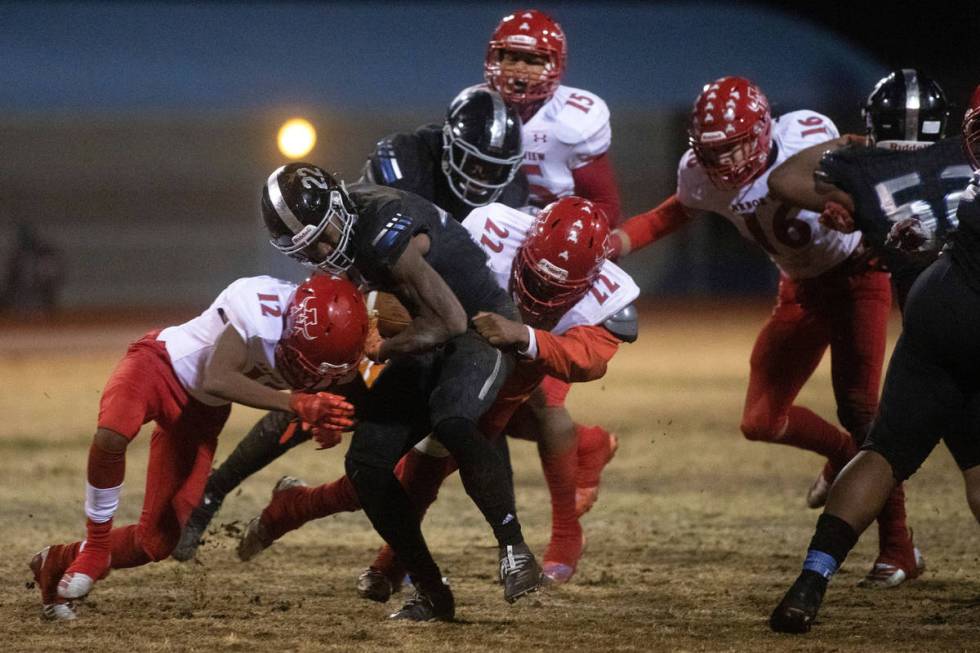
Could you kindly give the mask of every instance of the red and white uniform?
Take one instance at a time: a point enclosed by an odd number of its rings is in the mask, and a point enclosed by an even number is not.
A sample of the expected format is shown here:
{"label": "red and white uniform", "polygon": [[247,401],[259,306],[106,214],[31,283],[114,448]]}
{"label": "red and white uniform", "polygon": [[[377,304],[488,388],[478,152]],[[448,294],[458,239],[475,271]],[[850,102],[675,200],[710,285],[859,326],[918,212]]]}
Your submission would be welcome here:
{"label": "red and white uniform", "polygon": [[192,396],[203,403],[216,406],[227,404],[227,400],[207,394],[200,389],[204,369],[221,335],[230,323],[246,343],[247,353],[246,367],[242,372],[250,378],[275,389],[287,389],[288,385],[275,370],[274,349],[282,335],[284,316],[297,284],[267,276],[238,279],[224,290],[201,315],[183,324],[163,329],[156,339],[164,342],[176,376]]}
{"label": "red and white uniform", "polygon": [[837,129],[828,118],[812,111],[802,110],[786,114],[774,121],[772,137],[777,159],[757,178],[737,190],[721,190],[714,186],[690,149],[682,157],[678,168],[677,199],[685,207],[719,214],[729,220],[745,238],[759,245],[786,276],[795,279],[813,278],[831,269],[849,257],[861,241],[861,234],[857,232],[846,234],[826,228],[819,223],[819,214],[783,204],[768,196],[768,178],[771,171],[797,152],[839,136]]}
{"label": "red and white uniform", "polygon": [[557,90],[524,125],[522,133],[525,151],[523,170],[528,177],[531,205],[540,209],[559,198],[574,194],[597,203],[603,208],[611,225],[615,225],[619,216],[619,196],[606,155],[611,143],[610,113],[605,101],[590,92],[560,85]]}
{"label": "red and white uniform", "polygon": [[157,422],[151,437],[145,500],[138,524],[112,529],[113,566],[134,566],[169,556],[193,507],[199,503],[210,471],[218,436],[230,413],[230,403],[200,391],[202,370],[226,324],[231,324],[248,344],[249,376],[276,389],[287,387],[274,371],[272,349],[281,335],[283,317],[296,285],[266,276],[236,280],[199,316],[182,325],[150,333],[131,345],[107,382],[100,403],[98,426],[132,439],[146,422]]}
{"label": "red and white uniform", "polygon": [[[530,328],[531,343],[517,369],[498,394],[498,398],[481,422],[488,435],[499,433],[513,412],[546,375],[551,375],[563,384],[566,393],[568,383],[594,380],[603,377],[608,362],[618,347],[619,339],[601,326],[604,322],[634,302],[639,294],[639,288],[628,274],[611,261],[606,261],[596,282],[587,294],[566,313],[551,331]],[[488,265],[502,288],[509,289],[513,261],[534,221],[533,216],[500,204],[491,204],[474,210],[462,223],[473,239],[481,245],[488,256]]]}

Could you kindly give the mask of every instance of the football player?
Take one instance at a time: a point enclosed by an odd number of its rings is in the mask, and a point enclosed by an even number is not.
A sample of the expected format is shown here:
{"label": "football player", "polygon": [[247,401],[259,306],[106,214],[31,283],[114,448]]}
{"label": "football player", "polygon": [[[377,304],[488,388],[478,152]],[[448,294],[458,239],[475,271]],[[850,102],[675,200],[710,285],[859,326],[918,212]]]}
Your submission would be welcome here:
{"label": "football player", "polygon": [[[484,76],[488,85],[498,91],[509,105],[516,108],[523,122],[525,157],[523,168],[529,180],[532,208],[539,209],[559,198],[573,195],[590,200],[604,211],[611,226],[616,226],[620,216],[620,199],[608,152],[611,141],[608,107],[602,99],[589,91],[562,85],[567,59],[567,40],[562,27],[543,11],[528,9],[505,16],[491,35],[484,63]],[[544,438],[556,443],[556,448],[577,447],[577,516],[586,513],[597,501],[600,473],[616,451],[617,438],[598,426],[585,426],[574,423],[564,405],[569,385],[551,377],[546,377],[519,411],[523,418],[515,420],[511,434],[532,439]],[[571,562],[580,548],[574,522],[553,525],[551,553],[555,555],[554,562]],[[552,466],[547,475],[554,478],[569,470],[564,464]]]}
{"label": "football player", "polygon": [[[496,91],[472,86],[462,92],[450,103],[444,123],[423,126],[413,132],[393,134],[379,141],[363,168],[362,181],[390,186],[423,197],[461,221],[473,207],[497,201],[515,208],[527,204],[527,181],[519,169],[523,154],[520,120],[513,109],[506,106]],[[290,425],[290,415],[273,412],[263,417],[240,442],[229,456],[210,476],[200,504],[194,510],[173,553],[175,559],[186,561],[194,556],[204,534],[226,495],[252,474],[270,463],[288,450],[309,439],[310,433],[302,430],[284,441],[282,434]],[[365,370],[368,381],[378,375],[379,365],[368,363]]]}
{"label": "football player", "polygon": [[539,587],[541,569],[524,541],[514,502],[512,482],[507,466],[476,425],[514,366],[514,354],[494,348],[467,324],[478,312],[489,311],[517,318],[517,308],[488,271],[485,252],[469,238],[467,231],[444,211],[417,195],[360,181],[347,188],[320,168],[306,163],[292,163],[272,172],[263,189],[262,214],[274,246],[285,254],[328,273],[347,273],[363,282],[363,286],[393,293],[411,314],[412,320],[402,331],[367,348],[369,359],[388,363],[359,406],[359,421],[346,457],[346,471],[372,524],[406,567],[420,595],[431,604],[433,618],[451,620],[455,610],[454,599],[428,549],[410,499],[392,473],[398,459],[431,432],[457,460],[464,486],[491,526],[499,546],[500,569],[505,599],[511,602]]}
{"label": "football player", "polygon": [[[654,209],[630,219],[612,235],[613,249],[620,256],[657,240],[703,213],[714,212],[730,220],[744,237],[760,245],[781,272],[776,308],[757,338],[751,355],[749,384],[740,427],[747,440],[783,443],[826,456],[834,474],[856,453],[853,437],[862,438],[875,413],[885,348],[885,334],[891,298],[888,274],[877,269],[859,232],[845,234],[820,224],[818,213],[772,197],[766,184],[771,173],[796,152],[840,137],[830,119],[812,111],[793,111],[773,120],[767,99],[757,85],[742,77],[724,77],[704,86],[694,105],[689,133],[690,146],[679,163],[677,193]],[[846,432],[794,401],[802,386],[830,347],[832,379],[839,420]],[[881,553],[911,576],[916,572],[914,550],[903,520],[899,528],[890,528],[881,543]]]}
{"label": "football player", "polygon": [[[980,375],[976,365],[980,352],[976,335],[980,329],[980,172],[975,172],[957,206],[957,230],[950,236],[950,249],[918,276],[909,293],[903,315],[903,330],[890,361],[878,415],[860,454],[842,471],[831,489],[824,513],[820,516],[800,575],[770,616],[770,627],[777,632],[808,633],[818,612],[829,581],[897,485],[915,473],[942,437],[964,475],[968,505],[980,522]],[[980,86],[974,92],[963,125],[965,154],[976,170],[980,148]]]}
{"label": "football player", "polygon": [[[497,314],[481,313],[474,319],[477,330],[498,347],[518,349],[521,361],[480,423],[482,431],[491,438],[511,430],[518,411],[546,373],[569,383],[601,379],[620,342],[632,342],[636,336],[635,312],[631,306],[640,291],[629,276],[606,258],[607,221],[594,204],[578,197],[562,198],[535,217],[495,203],[474,211],[462,224],[487,253],[491,270],[501,287],[512,289],[525,325]],[[247,526],[239,547],[239,556],[247,561],[280,537],[310,520],[360,508],[347,477],[318,487],[290,487],[281,481],[274,490],[272,502]],[[419,445],[402,460],[396,472],[422,514],[434,500],[443,478],[456,468],[445,449],[430,438]],[[546,461],[558,457],[574,467],[574,458],[544,439],[538,445],[552,494],[554,523],[578,523],[561,512],[574,512],[575,478],[550,475]],[[391,550],[386,548],[359,581],[358,590],[362,597],[383,602],[399,587],[404,570],[395,562]],[[574,559],[561,560],[545,553],[546,575],[555,582],[564,582],[574,573],[583,539],[580,527],[573,533],[580,544]],[[427,610],[428,606],[414,595],[398,615]]]}
{"label": "football player", "polygon": [[[869,148],[861,142],[841,147],[837,143],[822,144],[797,153],[769,176],[770,192],[781,201],[824,212],[823,222],[844,232],[862,231],[865,242],[891,274],[894,294],[902,308],[914,279],[934,260],[947,236],[956,227],[956,205],[972,173],[959,138],[945,139],[948,110],[945,95],[937,83],[916,69],[904,69],[891,72],[877,83],[864,106]],[[901,564],[894,551],[881,554],[860,584],[867,587],[892,587],[906,581],[911,563]],[[895,531],[885,538],[899,542],[906,529],[904,487],[900,483],[890,497],[879,519],[879,528]],[[832,470],[825,469],[814,485],[812,506],[823,505],[833,479]],[[914,549],[916,575],[925,567],[919,553]]]}
{"label": "football player", "polygon": [[[299,286],[266,276],[234,281],[201,315],[181,325],[153,331],[131,345],[107,382],[100,403],[98,427],[89,451],[85,503],[87,538],[80,542],[48,546],[34,556],[30,564],[42,596],[43,616],[53,619],[75,619],[73,600],[87,596],[96,581],[115,569],[134,567],[166,558],[176,543],[183,523],[203,491],[218,436],[228,416],[231,402],[282,412],[311,425],[313,436],[324,448],[340,443],[340,432],[352,427],[353,407],[341,397],[321,390],[335,381],[356,375],[369,326],[363,297],[348,280],[318,275]],[[122,489],[127,447],[146,422],[156,421],[151,443],[146,494],[139,524],[112,528]],[[292,388],[292,394],[278,390]]]}

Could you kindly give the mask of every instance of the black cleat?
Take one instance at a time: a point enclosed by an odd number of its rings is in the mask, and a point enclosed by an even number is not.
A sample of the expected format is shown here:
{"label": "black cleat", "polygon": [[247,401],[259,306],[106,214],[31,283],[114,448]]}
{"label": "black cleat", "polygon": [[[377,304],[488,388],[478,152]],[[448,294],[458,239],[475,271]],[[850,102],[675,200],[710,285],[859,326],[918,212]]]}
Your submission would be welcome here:
{"label": "black cleat", "polygon": [[436,621],[453,621],[455,612],[454,597],[447,583],[442,582],[440,587],[434,587],[427,591],[423,590],[419,584],[415,584],[415,589],[400,609],[389,615],[389,619],[396,620],[407,620],[419,622]]}
{"label": "black cleat", "polygon": [[220,508],[222,500],[214,500],[205,492],[199,505],[193,509],[188,521],[182,531],[180,539],[171,554],[174,559],[180,561],[187,561],[195,557],[196,552],[211,521]]}
{"label": "black cleat", "polygon": [[507,545],[499,548],[499,574],[504,587],[504,599],[511,604],[526,594],[536,591],[542,583],[542,571],[529,547],[523,542],[516,545]]}
{"label": "black cleat", "polygon": [[776,632],[803,634],[809,632],[822,602],[827,586],[827,580],[817,573],[805,570],[799,576],[770,616],[769,624],[771,629]]}

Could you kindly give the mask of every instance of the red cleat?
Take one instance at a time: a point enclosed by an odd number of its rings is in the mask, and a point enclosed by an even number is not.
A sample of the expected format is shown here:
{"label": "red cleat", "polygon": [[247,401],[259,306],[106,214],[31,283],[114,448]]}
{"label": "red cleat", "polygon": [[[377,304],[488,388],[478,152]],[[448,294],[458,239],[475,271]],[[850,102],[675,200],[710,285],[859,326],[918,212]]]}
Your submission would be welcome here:
{"label": "red cleat", "polygon": [[44,548],[33,556],[29,564],[30,569],[32,570],[36,585],[41,593],[43,618],[51,620],[73,620],[77,618],[72,602],[59,596],[58,591],[59,582],[68,564],[66,558],[69,545],[53,545]]}
{"label": "red cleat", "polygon": [[580,438],[578,453],[578,467],[576,479],[576,516],[580,517],[592,509],[598,498],[600,479],[601,474],[604,468],[613,458],[618,448],[618,438],[600,427],[593,427],[589,429],[583,429]]}

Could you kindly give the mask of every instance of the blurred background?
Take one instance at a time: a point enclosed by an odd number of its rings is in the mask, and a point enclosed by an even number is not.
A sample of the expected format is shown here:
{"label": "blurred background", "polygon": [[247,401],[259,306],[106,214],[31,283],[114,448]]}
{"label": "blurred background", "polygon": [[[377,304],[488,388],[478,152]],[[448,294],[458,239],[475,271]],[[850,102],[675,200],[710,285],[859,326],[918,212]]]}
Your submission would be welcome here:
{"label": "blurred background", "polygon": [[[199,310],[235,277],[264,273],[300,279],[304,271],[268,246],[258,211],[260,187],[271,170],[287,160],[276,144],[280,127],[290,118],[305,118],[318,135],[307,158],[354,180],[374,143],[386,134],[442,120],[446,105],[460,89],[480,81],[487,39],[501,16],[521,7],[508,3],[411,2],[305,3],[15,3],[0,3],[0,305],[6,312],[136,310],[164,307]],[[570,42],[566,85],[588,89],[608,101],[612,114],[614,160],[626,217],[654,206],[674,191],[676,162],[685,148],[686,112],[703,83],[727,73],[748,76],[765,90],[776,114],[805,107],[830,115],[842,131],[863,131],[859,109],[876,80],[896,66],[918,66],[941,82],[955,107],[950,124],[958,126],[965,100],[980,77],[978,53],[967,48],[980,32],[975,6],[956,3],[892,3],[884,13],[877,3],[633,3],[537,3],[562,23]],[[722,219],[702,220],[624,262],[647,293],[656,297],[769,294],[776,281],[774,267]]]}

